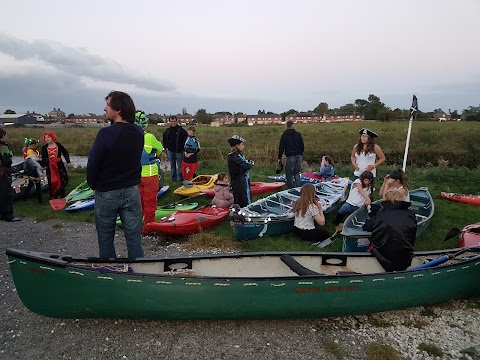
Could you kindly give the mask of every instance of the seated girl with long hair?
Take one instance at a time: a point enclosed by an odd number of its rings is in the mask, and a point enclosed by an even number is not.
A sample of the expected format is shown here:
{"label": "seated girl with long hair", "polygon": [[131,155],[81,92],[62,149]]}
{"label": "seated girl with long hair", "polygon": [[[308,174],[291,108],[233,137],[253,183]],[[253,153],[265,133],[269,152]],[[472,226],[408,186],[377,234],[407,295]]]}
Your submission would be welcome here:
{"label": "seated girl with long hair", "polygon": [[311,184],[305,184],[301,187],[300,198],[295,203],[293,209],[295,214],[294,225],[294,234],[301,239],[306,241],[315,242],[320,242],[328,238],[329,238],[329,233],[323,229],[315,227],[315,222],[321,226],[325,225],[325,217],[320,203],[315,196],[315,187]]}

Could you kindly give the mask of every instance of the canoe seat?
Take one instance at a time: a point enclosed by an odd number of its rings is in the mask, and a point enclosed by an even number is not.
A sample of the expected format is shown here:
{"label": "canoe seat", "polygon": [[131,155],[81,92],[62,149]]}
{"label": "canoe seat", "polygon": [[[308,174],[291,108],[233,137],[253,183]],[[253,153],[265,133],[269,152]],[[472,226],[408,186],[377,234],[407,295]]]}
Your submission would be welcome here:
{"label": "canoe seat", "polygon": [[338,271],[337,273],[336,271],[336,275],[349,275],[362,274],[354,271]]}
{"label": "canoe seat", "polygon": [[282,262],[288,266],[292,271],[301,276],[310,275],[324,275],[308,269],[299,263],[289,255],[287,254],[283,254],[280,258]]}

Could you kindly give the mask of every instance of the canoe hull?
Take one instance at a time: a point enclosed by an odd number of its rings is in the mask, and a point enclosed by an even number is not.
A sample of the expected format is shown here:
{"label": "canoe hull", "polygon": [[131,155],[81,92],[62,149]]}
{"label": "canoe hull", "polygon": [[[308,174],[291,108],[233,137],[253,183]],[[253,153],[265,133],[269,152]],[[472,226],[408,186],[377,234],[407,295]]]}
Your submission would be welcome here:
{"label": "canoe hull", "polygon": [[243,241],[265,236],[274,236],[294,231],[294,219],[290,219],[280,222],[254,223],[250,223],[232,222],[232,227],[235,239],[238,240]]}
{"label": "canoe hull", "polygon": [[[313,318],[365,314],[434,304],[450,300],[480,295],[478,280],[480,273],[480,260],[478,254],[468,260],[450,265],[413,271],[356,275],[291,276],[259,278],[234,278],[216,277],[149,275],[124,272],[92,270],[71,265],[58,254],[51,254],[54,258],[49,260],[46,256],[39,259],[36,253],[7,249],[7,255],[18,295],[26,307],[40,315],[61,318],[136,318],[176,320],[185,319],[276,319]],[[214,262],[221,257],[231,257],[233,261],[241,261],[250,256],[260,257],[268,263],[271,257],[278,257],[282,253],[208,255]],[[165,260],[190,264],[197,256]],[[345,259],[347,255],[339,253],[329,253],[330,257]]]}
{"label": "canoe hull", "polygon": [[[185,211],[189,211],[195,209],[198,205],[198,203],[194,202],[195,203],[182,204],[178,204],[177,206],[169,208],[165,208],[164,206],[159,206],[155,212],[155,221],[157,221],[179,210]],[[116,225],[120,227],[122,227],[122,223],[120,219],[121,218],[117,218]]]}
{"label": "canoe hull", "polygon": [[441,192],[441,197],[445,199],[457,202],[474,205],[479,206],[480,206],[480,196],[472,195],[459,194],[455,193],[451,193]]}

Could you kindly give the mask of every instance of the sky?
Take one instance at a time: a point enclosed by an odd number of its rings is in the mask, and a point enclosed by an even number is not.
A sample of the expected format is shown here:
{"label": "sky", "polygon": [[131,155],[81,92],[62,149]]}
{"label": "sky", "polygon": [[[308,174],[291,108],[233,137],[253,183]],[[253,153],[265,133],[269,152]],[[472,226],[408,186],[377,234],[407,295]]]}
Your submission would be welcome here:
{"label": "sky", "polygon": [[181,113],[184,107],[191,115],[204,108],[210,113],[225,111],[257,114],[258,109],[278,113],[293,109],[300,111],[313,110],[319,103],[326,102],[331,109],[375,94],[390,108],[409,109],[413,92],[417,95],[420,110],[425,112],[440,108],[460,111],[480,104],[480,1],[476,0],[241,0],[84,0],[80,1],[44,0],[3,1],[1,8],[0,35],[0,112],[11,109],[17,112],[35,111],[43,114],[59,107],[68,114],[103,113],[106,95],[112,90],[124,91],[131,95],[137,108],[149,113],[172,114]]}

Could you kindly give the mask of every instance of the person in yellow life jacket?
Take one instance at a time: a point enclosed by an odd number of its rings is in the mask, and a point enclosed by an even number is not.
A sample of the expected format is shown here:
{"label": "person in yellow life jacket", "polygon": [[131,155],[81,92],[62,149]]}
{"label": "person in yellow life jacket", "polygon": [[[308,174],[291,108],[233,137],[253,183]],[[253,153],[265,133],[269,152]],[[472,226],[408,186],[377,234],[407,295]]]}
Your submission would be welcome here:
{"label": "person in yellow life jacket", "polygon": [[142,152],[141,161],[142,169],[141,176],[141,183],[139,187],[142,207],[142,215],[143,221],[142,234],[146,233],[144,230],[146,224],[155,220],[155,212],[157,208],[157,195],[159,188],[159,170],[157,164],[157,158],[164,150],[162,143],[156,139],[154,135],[145,131],[148,125],[148,119],[143,111],[137,111],[135,115],[135,124],[142,128],[144,131],[144,148]]}

